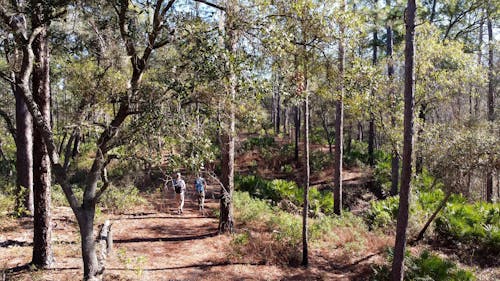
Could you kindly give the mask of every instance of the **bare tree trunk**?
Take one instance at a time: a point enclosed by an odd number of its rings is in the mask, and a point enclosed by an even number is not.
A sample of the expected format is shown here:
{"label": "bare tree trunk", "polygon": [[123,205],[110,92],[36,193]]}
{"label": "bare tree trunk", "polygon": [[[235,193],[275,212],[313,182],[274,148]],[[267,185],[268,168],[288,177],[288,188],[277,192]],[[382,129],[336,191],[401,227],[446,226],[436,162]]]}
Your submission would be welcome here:
{"label": "bare tree trunk", "polygon": [[288,107],[284,105],[283,112],[283,131],[284,137],[287,133],[287,129],[288,117]]}
{"label": "bare tree trunk", "polygon": [[[33,129],[31,116],[23,99],[19,87],[13,86],[16,102],[16,172],[16,182],[18,194],[23,196],[16,199],[17,210],[20,210],[22,206],[31,216],[34,212],[33,181]],[[21,83],[16,76],[16,82]]]}
{"label": "bare tree trunk", "polygon": [[[47,147],[44,139],[40,131],[37,127],[34,131],[33,142],[33,154],[34,214],[34,225],[33,252],[32,263],[37,266],[42,267],[49,267],[53,262],[53,256],[51,244],[52,233],[51,220],[51,167]],[[33,96],[40,110],[47,125],[50,127],[50,102],[49,51],[47,33],[47,23],[45,23],[44,9],[40,3],[35,3],[32,17],[32,23],[34,27],[41,27],[42,30],[33,43],[34,63],[32,81]]]}
{"label": "bare tree trunk", "polygon": [[[478,41],[479,39],[478,46],[478,66],[482,66],[482,54],[483,36],[483,32],[484,20],[483,17],[480,21],[479,26],[479,36]],[[480,95],[481,91],[477,90],[474,107],[474,115],[477,119],[478,118],[480,113],[479,111],[480,105]]]}
{"label": "bare tree trunk", "polygon": [[81,243],[82,255],[84,267],[84,280],[89,281],[100,280],[100,276],[103,272],[103,267],[99,264],[95,248],[95,240],[93,228],[94,223],[95,205],[93,206],[89,206],[85,209],[80,210],[77,216],[80,231],[81,239]]}
{"label": "bare tree trunk", "polygon": [[[495,105],[494,72],[494,43],[492,23],[490,12],[491,7],[488,8],[488,14],[487,22],[489,50],[488,51],[488,120],[492,125],[495,120],[495,111],[494,113]],[[487,202],[493,202],[493,175],[490,169],[487,174],[486,187],[486,198]],[[491,0],[490,2],[489,2],[491,6]]]}
{"label": "bare tree trunk", "polygon": [[[426,119],[427,104],[426,103],[422,103],[419,110],[419,116],[418,116],[421,121],[421,124],[417,132],[417,141],[419,145],[421,145],[423,141],[423,136]],[[423,159],[422,155],[421,148],[415,152],[416,161],[415,162],[415,170],[416,174],[421,174],[423,170]]]}
{"label": "bare tree trunk", "polygon": [[361,122],[362,121],[358,121],[357,126],[357,140],[360,142],[364,141],[363,140],[363,126]]}
{"label": "bare tree trunk", "polygon": [[[368,144],[368,161],[369,165],[373,167],[375,165],[374,154],[374,149],[375,127],[375,121],[371,101],[370,106],[370,117],[369,121]],[[378,41],[378,34],[376,28],[373,33],[373,44],[372,63],[375,67],[376,63],[377,65],[378,57],[377,58],[378,53],[377,47]],[[372,89],[371,94],[373,100],[375,89]],[[376,22],[377,18],[377,14],[375,14],[375,27],[377,24]],[[378,3],[378,0],[373,1],[376,7]]]}
{"label": "bare tree trunk", "polygon": [[[389,22],[386,29],[387,33],[386,52],[388,59],[388,71],[389,83],[391,83],[389,93],[389,97],[391,100],[391,106],[393,110],[396,108],[396,93],[392,86],[394,73],[393,54],[393,35],[392,22]],[[399,175],[399,164],[400,158],[398,150],[396,145],[394,144],[392,149],[391,162],[391,184],[390,195],[393,196],[397,195],[398,191]],[[394,128],[396,125],[396,119],[393,112],[391,114],[391,124]],[[391,0],[386,0],[386,4],[387,8],[391,9]]]}
{"label": "bare tree trunk", "polygon": [[[222,197],[220,203],[220,210],[219,233],[233,233],[234,221],[232,197],[234,189],[234,160],[235,154],[234,147],[235,143],[234,140],[236,132],[235,129],[235,111],[234,104],[236,97],[237,78],[231,61],[226,57],[226,66],[228,70],[228,76],[229,84],[227,87],[227,96],[230,102],[229,109],[229,119],[226,127],[222,129],[222,156],[221,160],[222,170],[221,176],[222,188]],[[236,15],[238,2],[237,0],[226,0],[226,9],[225,30],[226,34],[225,47],[229,54],[234,54],[236,50],[237,38],[237,32],[235,28]]]}
{"label": "bare tree trunk", "polygon": [[[303,226],[302,230],[303,246],[303,253],[302,266],[309,266],[308,251],[308,222],[309,202],[308,193],[309,195],[310,172],[310,168],[309,161],[310,163],[309,138],[309,99],[307,89],[307,67],[305,64],[304,83],[305,94],[304,109],[304,159],[305,165],[304,194],[303,217]],[[305,63],[307,65],[307,59]]]}
{"label": "bare tree trunk", "polygon": [[280,133],[281,114],[281,96],[279,90],[279,88],[276,94],[276,118],[275,133],[278,134]]}
{"label": "bare tree trunk", "polygon": [[294,106],[294,117],[295,133],[294,138],[295,138],[294,157],[297,164],[299,160],[299,149],[300,129],[300,109],[298,106]]}
{"label": "bare tree trunk", "polygon": [[[345,43],[344,36],[345,27],[342,23],[340,28],[341,32],[341,38],[339,44],[339,66],[340,80],[339,97],[336,102],[335,138],[335,155],[334,159],[335,163],[334,168],[334,213],[341,216],[342,204],[342,171],[343,137],[343,107],[344,85],[344,74],[345,52],[344,47]],[[341,9],[344,13],[346,9],[346,0],[342,0],[341,5]]]}
{"label": "bare tree trunk", "polygon": [[394,257],[392,265],[392,281],[402,281],[404,277],[404,262],[408,221],[409,217],[410,189],[412,166],[413,134],[414,92],[415,94],[415,72],[414,68],[415,56],[415,47],[414,43],[415,37],[415,28],[416,6],[415,0],[408,0],[406,14],[405,57],[405,77],[404,98],[405,102],[404,111],[404,131],[403,150],[402,171],[399,206],[396,230],[396,238],[394,252]]}

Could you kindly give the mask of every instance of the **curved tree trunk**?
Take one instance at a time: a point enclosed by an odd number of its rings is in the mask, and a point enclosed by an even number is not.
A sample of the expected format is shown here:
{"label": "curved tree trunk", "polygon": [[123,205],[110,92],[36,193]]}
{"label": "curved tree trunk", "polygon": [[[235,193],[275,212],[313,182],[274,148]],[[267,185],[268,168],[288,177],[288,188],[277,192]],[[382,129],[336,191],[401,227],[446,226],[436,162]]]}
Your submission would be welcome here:
{"label": "curved tree trunk", "polygon": [[415,73],[414,69],[415,55],[415,47],[414,43],[415,33],[415,28],[416,6],[415,0],[408,0],[407,4],[406,19],[405,52],[405,75],[404,98],[405,102],[404,111],[404,133],[403,148],[402,171],[399,206],[396,230],[396,238],[394,252],[394,256],[391,275],[393,281],[402,281],[404,276],[404,258],[405,254],[407,230],[409,215],[410,191],[410,187],[412,167],[413,132],[414,95],[415,91]]}

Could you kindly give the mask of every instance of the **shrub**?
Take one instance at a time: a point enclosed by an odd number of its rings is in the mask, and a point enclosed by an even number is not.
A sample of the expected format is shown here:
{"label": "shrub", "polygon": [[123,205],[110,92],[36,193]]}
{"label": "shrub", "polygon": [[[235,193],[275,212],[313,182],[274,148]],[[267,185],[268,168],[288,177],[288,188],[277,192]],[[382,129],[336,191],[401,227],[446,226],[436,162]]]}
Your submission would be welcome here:
{"label": "shrub", "polygon": [[393,223],[397,216],[399,204],[399,197],[388,197],[387,199],[376,201],[372,201],[367,217],[369,225],[372,227],[383,227],[389,225]]}
{"label": "shrub", "polygon": [[[423,224],[426,220],[435,210],[445,196],[443,191],[439,189],[427,192],[423,192],[413,189],[412,192],[412,198],[410,208],[411,220],[412,226],[417,226]],[[397,217],[399,205],[399,197],[395,196],[393,197],[389,197],[383,200],[373,201],[367,215],[368,224],[372,227],[384,227],[394,225]],[[453,199],[460,196],[450,197],[450,200],[461,200],[459,199]]]}
{"label": "shrub", "polygon": [[[423,251],[418,257],[410,255],[407,252],[405,260],[405,280],[412,281],[432,280],[433,281],[471,281],[475,280],[474,274],[470,271],[459,269],[457,265],[453,262],[445,259],[443,259],[438,256],[427,251]],[[371,280],[381,281],[390,280],[390,268],[386,265],[385,265],[374,268],[374,276],[372,276]],[[389,260],[392,260],[392,250],[388,256]]]}
{"label": "shrub", "polygon": [[368,144],[364,142],[353,140],[351,143],[351,148],[348,152],[347,149],[343,155],[343,162],[348,166],[359,166],[361,163],[366,164],[368,163]]}
{"label": "shrub", "polygon": [[452,203],[448,204],[442,215],[436,219],[436,230],[439,236],[449,241],[459,241],[467,244],[471,246],[478,247],[483,250],[488,251],[493,255],[500,253],[500,204],[480,202],[474,204]]}
{"label": "shrub", "polygon": [[312,151],[310,157],[310,167],[312,171],[319,171],[323,170],[329,166],[331,166],[333,162],[333,158],[332,157],[329,153],[325,153],[321,151]]}
{"label": "shrub", "polygon": [[[259,235],[263,235],[262,230],[263,227],[272,241],[264,241],[261,239],[250,239],[250,231],[233,236],[231,246],[237,257],[241,257],[244,253],[248,255],[255,254],[264,260],[283,262],[293,265],[297,265],[300,260],[300,248],[302,236],[302,216],[290,214],[271,205],[266,201],[257,198],[253,198],[246,192],[242,192],[236,191],[233,196],[236,221],[244,225],[258,230]],[[309,223],[309,235],[311,244],[321,243],[324,241],[337,241],[338,238],[334,230],[339,227],[348,227],[356,230],[365,229],[362,220],[346,211],[342,217],[323,216],[311,219]],[[362,237],[354,235],[357,237],[356,241],[351,241],[353,246],[357,249],[364,247],[364,241]]]}
{"label": "shrub", "polygon": [[[275,205],[283,200],[287,200],[299,207],[303,202],[304,191],[303,188],[298,187],[296,183],[292,181],[288,181],[280,179],[266,180],[254,175],[250,175],[248,176],[240,176],[236,177],[235,182],[236,190],[247,192],[253,197],[265,200],[270,200],[273,205]],[[328,214],[333,214],[333,198],[330,191],[320,191],[315,188],[310,188],[309,193],[309,200],[312,213],[317,216],[321,213]]]}
{"label": "shrub", "polygon": [[269,136],[266,136],[262,137],[252,137],[243,142],[242,147],[243,150],[247,151],[252,150],[258,148],[263,148],[273,146],[275,145],[275,141],[273,137]]}
{"label": "shrub", "polygon": [[127,211],[139,205],[146,203],[146,200],[140,196],[139,191],[135,186],[128,186],[121,188],[110,186],[108,190],[104,193],[100,200],[99,205],[103,208],[110,210],[113,212],[122,212]]}

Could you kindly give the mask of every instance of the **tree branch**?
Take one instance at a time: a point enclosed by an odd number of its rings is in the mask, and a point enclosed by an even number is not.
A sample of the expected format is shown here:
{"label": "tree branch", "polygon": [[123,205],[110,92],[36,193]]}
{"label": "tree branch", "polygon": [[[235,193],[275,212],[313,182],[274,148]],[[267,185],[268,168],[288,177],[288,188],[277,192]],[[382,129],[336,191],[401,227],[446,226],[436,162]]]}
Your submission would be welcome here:
{"label": "tree branch", "polygon": [[224,11],[226,10],[225,8],[216,4],[203,0],[193,0],[196,2],[202,3],[211,7]]}
{"label": "tree branch", "polygon": [[14,140],[15,141],[16,141],[17,133],[16,129],[12,120],[13,120],[13,117],[8,114],[7,112],[2,109],[0,109],[0,115],[4,120],[6,124],[8,130],[11,134]]}

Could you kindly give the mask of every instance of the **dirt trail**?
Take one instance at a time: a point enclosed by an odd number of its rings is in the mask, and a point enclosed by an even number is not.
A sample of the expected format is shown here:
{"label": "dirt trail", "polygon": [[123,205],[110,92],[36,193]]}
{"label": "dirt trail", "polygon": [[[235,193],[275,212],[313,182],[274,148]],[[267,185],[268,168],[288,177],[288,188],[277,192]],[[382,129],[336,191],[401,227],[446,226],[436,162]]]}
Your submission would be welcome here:
{"label": "dirt trail", "polygon": [[[360,280],[355,277],[367,270],[367,266],[336,264],[332,263],[329,250],[311,253],[311,262],[313,266],[309,269],[284,267],[262,264],[258,261],[246,263],[232,263],[229,257],[231,236],[227,235],[217,235],[218,221],[212,211],[218,209],[218,200],[212,198],[215,187],[210,185],[207,200],[206,209],[203,214],[197,210],[195,199],[191,194],[187,196],[184,214],[178,216],[173,194],[168,194],[165,199],[158,195],[148,198],[149,203],[138,209],[126,214],[101,214],[98,218],[99,223],[108,218],[113,224],[114,251],[107,260],[106,269],[106,280]],[[53,236],[53,244],[56,261],[54,268],[42,271],[29,271],[24,269],[6,274],[6,280],[81,280],[82,270],[79,239],[76,222],[70,209],[66,207],[58,207],[53,210],[54,231]],[[31,259],[32,223],[31,219],[11,220],[10,226],[3,226],[0,232],[0,271],[24,266]],[[369,258],[361,264],[369,262]]]}

